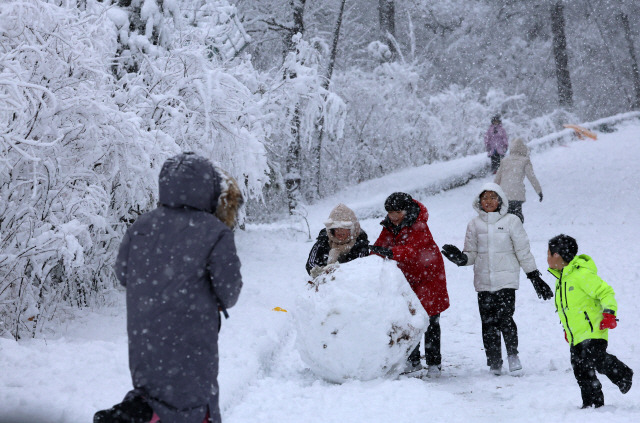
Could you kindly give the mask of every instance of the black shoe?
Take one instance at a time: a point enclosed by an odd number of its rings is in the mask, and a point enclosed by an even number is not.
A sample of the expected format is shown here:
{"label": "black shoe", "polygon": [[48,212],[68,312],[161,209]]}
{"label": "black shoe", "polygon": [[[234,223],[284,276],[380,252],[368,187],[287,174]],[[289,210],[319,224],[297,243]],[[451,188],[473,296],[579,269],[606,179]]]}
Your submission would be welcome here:
{"label": "black shoe", "polygon": [[621,380],[618,386],[621,393],[625,394],[630,390],[632,385],[632,381],[633,371],[630,370],[628,377]]}
{"label": "black shoe", "polygon": [[93,423],[149,423],[153,416],[153,410],[142,397],[137,396],[131,399],[126,399],[122,402],[113,406],[112,408],[105,410],[98,411],[94,416]]}
{"label": "black shoe", "polygon": [[605,405],[602,403],[600,404],[583,404],[581,407],[581,409],[585,409],[593,407],[594,408],[599,408]]}

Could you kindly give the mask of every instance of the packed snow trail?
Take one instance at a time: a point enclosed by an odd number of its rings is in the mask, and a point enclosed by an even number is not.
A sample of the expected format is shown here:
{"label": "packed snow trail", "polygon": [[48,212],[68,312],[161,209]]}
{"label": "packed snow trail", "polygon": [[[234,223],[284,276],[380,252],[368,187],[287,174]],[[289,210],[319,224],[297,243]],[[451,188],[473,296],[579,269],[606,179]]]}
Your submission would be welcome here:
{"label": "packed snow trail", "polygon": [[[606,405],[599,410],[579,410],[580,394],[569,364],[569,350],[552,303],[540,300],[522,273],[515,316],[519,331],[519,350],[525,373],[520,377],[492,376],[486,367],[471,268],[446,264],[451,307],[441,315],[443,376],[430,381],[404,377],[394,380],[355,381],[337,385],[320,380],[305,367],[294,347],[295,333],[289,311],[272,311],[276,307],[289,310],[308,279],[304,266],[311,245],[303,219],[295,218],[267,225],[252,225],[236,234],[245,285],[237,306],[229,310],[231,317],[223,322],[220,340],[220,402],[224,423],[255,422],[490,422],[600,422],[608,420],[622,423],[640,420],[640,378],[625,396],[601,375]],[[640,161],[640,123],[627,123],[611,134],[598,133],[598,141],[577,141],[532,154],[532,162],[545,194],[541,204],[530,186],[523,209],[533,254],[546,282],[555,283],[546,270],[546,242],[561,231],[577,238],[581,253],[592,255],[601,276],[614,287],[619,307],[619,326],[610,332],[609,351],[640,372],[640,289],[640,243],[640,196],[638,168]],[[96,311],[80,311],[75,319],[38,339],[17,342],[0,338],[0,423],[39,422],[89,422],[96,410],[114,405],[130,389],[123,293],[115,293],[113,305]],[[468,185],[430,196],[420,194],[420,184],[431,187],[436,177],[456,174],[462,162],[456,161],[399,173],[354,187],[307,209],[313,240],[336,202],[343,202],[354,209],[372,242],[379,234],[385,196],[406,186],[430,210],[429,224],[436,243],[462,246],[467,222],[476,214],[471,207],[472,196],[489,177],[471,181]]]}
{"label": "packed snow trail", "polygon": [[[637,421],[640,415],[640,390],[637,386],[624,396],[603,376],[599,376],[604,388],[606,406],[598,410],[578,410],[582,400],[569,363],[569,353],[552,301],[545,302],[538,299],[529,281],[522,274],[515,317],[519,329],[520,353],[525,372],[521,377],[489,375],[485,361],[471,267],[459,268],[447,262],[447,275],[452,307],[442,314],[443,377],[433,380],[402,378],[395,380],[357,381],[336,385],[321,381],[307,370],[291,344],[281,350],[283,354],[273,362],[269,375],[250,384],[242,403],[225,411],[225,422],[271,421],[288,422],[412,422],[424,419],[435,422],[556,421],[600,421],[611,417],[619,421]],[[592,255],[598,266],[600,275],[615,288],[621,323],[610,335],[609,351],[636,369],[640,369],[637,353],[640,343],[635,335],[640,327],[640,300],[636,284],[640,279],[639,248],[640,224],[637,220],[640,198],[637,164],[640,157],[640,129],[633,125],[622,125],[617,133],[601,134],[598,141],[578,141],[533,155],[532,160],[546,196],[541,204],[529,185],[524,211],[533,254],[544,277],[551,286],[556,282],[546,271],[547,239],[562,232],[577,237],[581,252]],[[439,195],[417,199],[424,202],[430,211],[429,224],[438,245],[453,243],[462,247],[466,225],[475,214],[470,201],[480,185],[491,178],[487,177]],[[360,222],[373,241],[379,233],[379,221],[384,212],[380,203],[380,217]],[[322,220],[312,221],[312,234],[320,229]],[[300,269],[299,290],[305,282],[301,260]],[[343,198],[347,206],[362,199]]]}

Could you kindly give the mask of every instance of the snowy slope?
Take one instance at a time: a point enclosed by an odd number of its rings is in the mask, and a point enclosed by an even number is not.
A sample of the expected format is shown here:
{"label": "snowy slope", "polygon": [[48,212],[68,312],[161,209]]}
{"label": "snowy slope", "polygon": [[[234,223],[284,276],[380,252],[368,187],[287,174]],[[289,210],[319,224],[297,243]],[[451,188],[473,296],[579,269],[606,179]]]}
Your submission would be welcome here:
{"label": "snowy slope", "polygon": [[[570,367],[568,349],[552,303],[539,300],[522,274],[515,319],[519,329],[520,355],[525,371],[523,377],[489,375],[486,367],[471,268],[458,268],[447,261],[447,275],[452,307],[442,314],[443,377],[435,380],[404,378],[397,380],[352,381],[339,385],[318,380],[303,364],[294,346],[295,333],[289,312],[271,311],[275,307],[290,308],[307,281],[304,263],[311,245],[303,219],[298,218],[267,225],[253,225],[236,235],[243,266],[244,288],[238,305],[230,310],[231,318],[223,323],[221,335],[221,407],[225,423],[250,422],[527,422],[550,421],[568,422],[613,421],[617,423],[640,421],[640,381],[624,396],[602,376],[606,407],[596,410],[579,410],[580,394]],[[554,282],[546,271],[546,240],[562,231],[577,238],[581,252],[592,255],[602,277],[613,285],[619,305],[619,326],[610,333],[609,351],[640,372],[640,313],[639,208],[640,122],[621,124],[617,132],[599,135],[599,141],[577,141],[533,153],[532,160],[545,196],[542,204],[528,185],[528,200],[523,207],[533,252],[545,280]],[[129,390],[123,296],[113,306],[83,314],[58,331],[58,337],[16,342],[0,338],[0,422],[89,422],[95,410],[113,405]],[[474,216],[470,200],[487,177],[471,181],[468,185],[429,196],[418,194],[440,176],[460,174],[465,162],[457,161],[408,170],[347,190],[307,209],[313,239],[333,206],[340,201],[355,209],[372,241],[379,234],[385,196],[404,186],[429,208],[431,229],[437,243],[462,245],[467,222]],[[468,158],[470,169],[482,164],[479,158]]]}

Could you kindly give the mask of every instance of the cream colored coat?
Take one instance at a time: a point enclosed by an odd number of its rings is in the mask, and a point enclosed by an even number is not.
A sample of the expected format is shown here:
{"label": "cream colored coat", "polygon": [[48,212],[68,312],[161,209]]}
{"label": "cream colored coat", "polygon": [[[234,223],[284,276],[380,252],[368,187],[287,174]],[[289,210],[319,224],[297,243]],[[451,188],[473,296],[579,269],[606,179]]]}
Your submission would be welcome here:
{"label": "cream colored coat", "polygon": [[[493,292],[506,288],[519,289],[519,281],[520,267],[527,273],[537,269],[534,257],[531,253],[528,237],[519,218],[512,214],[508,214],[508,201],[501,187],[494,183],[486,183],[475,197],[472,203],[474,209],[478,212],[478,216],[471,220],[467,227],[464,248],[464,252],[468,258],[467,265],[474,265],[474,285],[476,291],[488,291]],[[485,191],[494,191],[502,198],[502,204],[498,211],[489,213],[485,212],[480,206],[479,195]]]}
{"label": "cream colored coat", "polygon": [[526,202],[524,179],[526,175],[535,191],[540,195],[542,191],[540,184],[535,175],[529,156],[529,152],[528,148],[520,138],[515,138],[510,142],[508,155],[502,159],[500,166],[493,181],[501,186],[509,200]]}

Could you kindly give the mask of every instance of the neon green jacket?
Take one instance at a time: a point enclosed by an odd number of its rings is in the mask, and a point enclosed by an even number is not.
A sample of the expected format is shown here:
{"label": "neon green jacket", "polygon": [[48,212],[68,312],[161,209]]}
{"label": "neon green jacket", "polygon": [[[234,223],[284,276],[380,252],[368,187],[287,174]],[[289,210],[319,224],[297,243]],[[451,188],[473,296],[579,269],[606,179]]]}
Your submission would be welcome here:
{"label": "neon green jacket", "polygon": [[567,335],[570,345],[576,345],[587,339],[603,339],[608,340],[608,329],[600,330],[600,323],[603,318],[602,313],[606,312],[615,315],[617,310],[614,289],[598,276],[596,265],[588,255],[578,255],[561,271],[553,269],[548,270],[558,279],[555,289],[555,304],[561,322]]}

